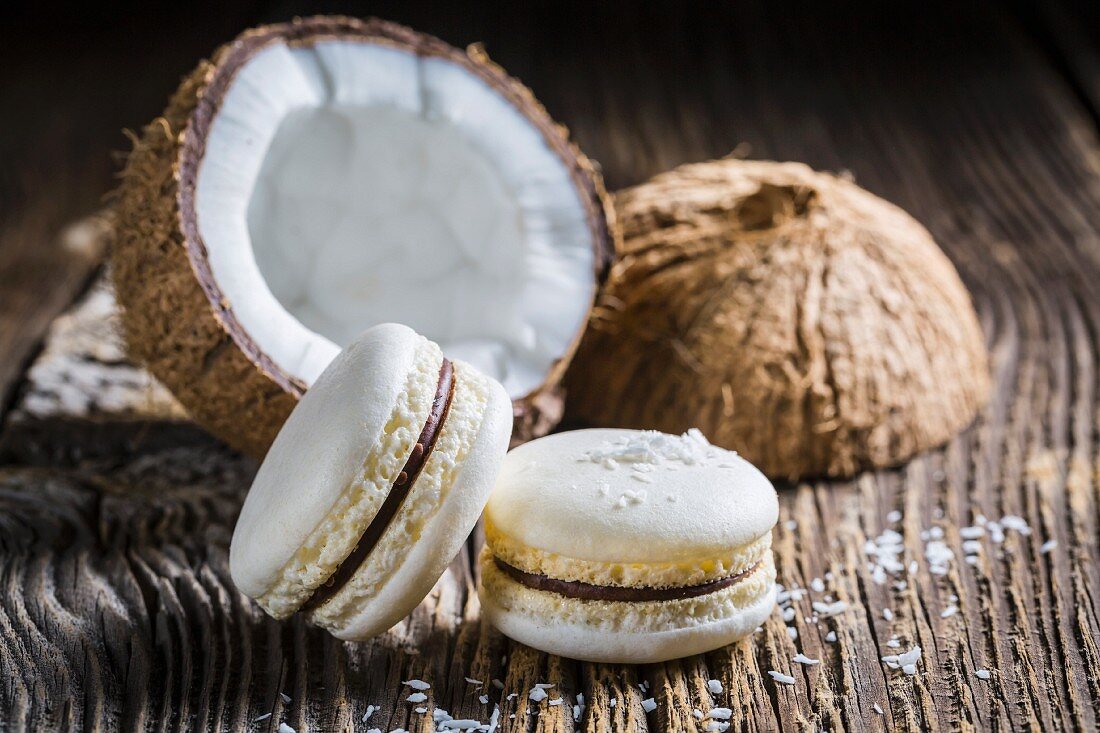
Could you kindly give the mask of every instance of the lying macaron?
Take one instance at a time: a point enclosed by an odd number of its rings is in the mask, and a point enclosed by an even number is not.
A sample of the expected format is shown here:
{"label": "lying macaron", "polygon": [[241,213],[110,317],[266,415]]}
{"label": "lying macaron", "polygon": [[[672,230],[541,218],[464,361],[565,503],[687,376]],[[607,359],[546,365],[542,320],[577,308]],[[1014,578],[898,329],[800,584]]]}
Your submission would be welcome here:
{"label": "lying macaron", "polygon": [[365,639],[385,631],[411,611],[431,589],[461,547],[481,513],[508,444],[512,420],[511,403],[501,386],[463,362],[446,360],[437,345],[404,326],[385,324],[367,330],[338,356],[303,397],[279,433],[258,472],[240,514],[230,549],[230,569],[235,585],[277,619],[299,612],[342,639]]}
{"label": "lying macaron", "polygon": [[480,556],[482,610],[491,623],[511,638],[546,652],[596,662],[647,663],[681,657],[721,647],[752,632],[774,609],[776,590],[770,533],[778,518],[777,494],[763,474],[736,454],[710,445],[697,430],[681,436],[630,430],[581,430],[553,435],[520,446],[507,455],[485,513],[486,547]]}

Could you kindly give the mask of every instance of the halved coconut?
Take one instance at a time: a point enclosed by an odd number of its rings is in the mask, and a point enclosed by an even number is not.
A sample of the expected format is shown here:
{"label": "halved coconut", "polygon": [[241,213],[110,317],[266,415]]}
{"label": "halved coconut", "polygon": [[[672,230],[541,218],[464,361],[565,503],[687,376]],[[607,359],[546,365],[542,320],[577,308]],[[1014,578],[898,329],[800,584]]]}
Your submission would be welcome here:
{"label": "halved coconut", "polygon": [[402,322],[441,344],[448,356],[466,360],[503,383],[515,402],[517,439],[545,433],[561,416],[559,382],[588,319],[595,293],[615,249],[607,199],[599,174],[525,87],[487,59],[477,46],[465,52],[396,24],[339,17],[318,17],[250,30],[222,48],[182,83],[163,116],[146,127],[127,163],[116,202],[117,230],[113,263],[130,348],[201,422],[232,445],[257,455],[264,452],[295,402],[344,345],[366,328],[385,321]]}

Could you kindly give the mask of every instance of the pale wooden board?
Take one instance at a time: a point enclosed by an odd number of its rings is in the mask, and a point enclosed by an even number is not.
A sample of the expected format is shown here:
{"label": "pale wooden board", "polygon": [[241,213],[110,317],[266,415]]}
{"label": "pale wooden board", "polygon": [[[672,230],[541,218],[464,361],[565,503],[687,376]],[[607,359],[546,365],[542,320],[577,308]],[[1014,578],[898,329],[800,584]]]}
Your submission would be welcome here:
{"label": "pale wooden board", "polygon": [[[142,450],[198,441],[211,444],[161,383],[127,359],[110,278],[106,273],[100,275],[72,308],[52,323],[46,335],[45,345],[28,370],[17,401],[7,417],[7,427],[0,436],[0,457],[25,463],[48,465],[61,461],[72,461],[129,450]],[[92,221],[75,228],[89,236],[99,231]]]}
{"label": "pale wooden board", "polygon": [[[839,618],[811,622],[813,592],[797,604],[795,641],[778,614],[754,637],[730,648],[666,664],[635,667],[584,664],[544,655],[511,642],[480,624],[472,559],[476,536],[416,613],[388,635],[367,644],[342,644],[300,622],[270,621],[233,589],[227,572],[226,543],[255,464],[194,438],[167,445],[116,445],[82,457],[34,450],[30,436],[0,479],[0,728],[244,729],[255,716],[274,712],[255,729],[365,730],[360,718],[368,704],[381,706],[370,722],[383,729],[432,730],[431,720],[412,714],[400,681],[416,676],[433,683],[428,704],[487,722],[493,703],[501,702],[504,730],[698,731],[692,708],[732,707],[732,730],[1094,730],[1100,727],[1100,564],[1098,344],[1100,321],[1100,171],[1096,129],[1015,21],[997,8],[904,11],[867,32],[836,9],[739,6],[688,17],[670,10],[617,14],[595,10],[568,31],[521,23],[500,54],[574,131],[616,185],[630,184],[677,163],[724,153],[741,143],[756,156],[801,159],[819,167],[851,170],[861,184],[899,203],[929,225],[973,291],[993,358],[995,395],[975,426],[946,447],[897,470],[865,474],[852,481],[780,486],[781,514],[775,545],[781,583],[802,587],[830,572],[829,593],[851,605]],[[905,561],[919,564],[903,590],[873,582],[862,546],[890,525],[904,535]],[[959,530],[977,515],[1020,515],[1033,531],[995,544],[984,538],[978,564],[965,564]],[[890,670],[879,661],[893,635],[925,649],[917,676]],[[944,576],[929,574],[921,532],[940,526],[955,558]],[[93,370],[109,382],[141,385],[116,404],[143,405],[150,386],[127,365],[102,363]],[[553,682],[565,705],[526,704],[525,694],[535,682]],[[37,364],[67,359],[55,334]],[[24,384],[21,395],[42,395],[44,366]],[[795,686],[776,685],[765,673],[772,669],[796,676]],[[504,690],[469,686],[466,677],[503,680]],[[589,704],[575,725],[570,708],[579,692]],[[798,651],[823,661],[809,668],[790,662]],[[727,692],[711,697],[704,683],[720,679]],[[5,427],[9,441],[22,430],[14,416]],[[658,708],[645,715],[640,702],[652,695]],[[14,412],[30,415],[33,400],[23,399]],[[1046,555],[1038,550],[1049,537],[1059,544]],[[528,49],[554,49],[553,61]]]}

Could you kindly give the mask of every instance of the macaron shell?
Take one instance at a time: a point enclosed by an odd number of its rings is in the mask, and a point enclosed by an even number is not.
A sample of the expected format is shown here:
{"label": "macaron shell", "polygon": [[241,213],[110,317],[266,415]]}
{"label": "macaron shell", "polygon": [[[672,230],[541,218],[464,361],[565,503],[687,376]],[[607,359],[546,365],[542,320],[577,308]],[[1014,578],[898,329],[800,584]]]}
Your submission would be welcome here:
{"label": "macaron shell", "polygon": [[[742,603],[731,609],[717,610],[729,604],[702,595],[691,603],[675,602],[646,603],[647,610],[637,612],[630,603],[595,603],[518,587],[502,593],[498,583],[512,582],[493,576],[482,556],[482,577],[490,580],[478,587],[483,616],[500,631],[515,640],[542,651],[580,660],[607,663],[654,663],[688,656],[719,648],[749,635],[768,618],[774,608],[776,597],[773,565],[755,584]],[[686,606],[694,606],[704,614],[709,606],[715,606],[714,617],[701,621],[683,612]],[[534,604],[509,603],[508,596],[526,591],[533,594]],[[542,612],[534,612],[533,607],[544,607]],[[650,623],[658,624],[660,628],[651,628]]]}
{"label": "macaron shell", "polygon": [[518,544],[570,558],[599,562],[656,563],[724,556],[733,548],[753,542],[772,529],[778,519],[778,500],[773,486],[761,472],[736,454],[714,447],[707,460],[692,464],[668,460],[643,473],[626,462],[612,467],[585,457],[594,447],[639,433],[630,430],[596,429],[558,433],[518,447],[507,455],[485,514],[494,527]]}
{"label": "macaron shell", "polygon": [[[452,485],[447,488],[442,501],[415,541],[402,547],[404,555],[399,565],[373,592],[368,602],[360,604],[344,618],[323,623],[339,639],[362,640],[384,632],[411,612],[431,590],[463,545],[476,524],[491,491],[510,438],[512,427],[512,403],[499,383],[481,375],[464,362],[455,361],[456,372],[468,382],[473,381],[486,392],[484,412],[473,424],[478,425],[476,435]],[[456,416],[448,416],[446,424]]]}
{"label": "macaron shell", "polygon": [[313,531],[329,514],[334,504],[361,471],[366,453],[382,435],[421,348],[429,342],[407,327],[395,324],[383,324],[369,329],[334,360],[303,397],[278,434],[256,476],[238,518],[230,550],[230,571],[237,588],[251,597],[261,596],[279,579],[280,573]]}

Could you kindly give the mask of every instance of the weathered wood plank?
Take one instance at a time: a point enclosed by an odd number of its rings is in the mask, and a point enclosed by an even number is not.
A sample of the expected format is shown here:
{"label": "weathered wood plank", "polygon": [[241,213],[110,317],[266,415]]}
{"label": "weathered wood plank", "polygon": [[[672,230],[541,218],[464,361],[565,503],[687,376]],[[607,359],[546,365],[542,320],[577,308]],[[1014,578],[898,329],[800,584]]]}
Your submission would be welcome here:
{"label": "weathered wood plank", "polygon": [[[815,6],[792,9],[742,4],[691,13],[657,8],[588,7],[555,24],[556,12],[511,7],[482,25],[472,18],[459,28],[488,28],[489,53],[522,76],[603,164],[613,185],[627,185],[676,164],[741,149],[759,157],[803,159],[818,167],[851,170],[860,183],[904,206],[932,228],[975,295],[993,358],[996,395],[972,430],[902,468],[838,481],[783,486],[775,545],[781,583],[806,590],[788,623],[778,612],[750,641],[698,657],[644,667],[580,664],[515,645],[479,622],[474,564],[476,536],[423,605],[397,629],[369,644],[342,644],[296,620],[282,625],[266,618],[231,587],[226,546],[254,465],[211,445],[120,445],[89,460],[10,466],[0,478],[0,728],[241,728],[270,711],[254,728],[276,731],[281,720],[300,730],[362,730],[366,705],[379,706],[368,725],[432,731],[431,718],[415,714],[401,682],[415,676],[432,682],[427,705],[486,722],[498,702],[503,730],[705,730],[692,711],[729,706],[734,730],[1093,730],[1100,726],[1100,395],[1100,170],[1094,124],[1016,21],[997,7],[900,8],[875,17]],[[877,582],[863,547],[887,529],[898,531],[902,562],[918,568]],[[67,359],[60,325],[30,378],[8,428],[8,439],[23,430],[14,415],[31,415],[49,364]],[[1031,534],[1008,530],[1002,543],[961,534],[979,517],[1021,516]],[[471,41],[426,11],[412,7],[393,14],[457,42]],[[887,668],[879,658],[916,644],[925,649],[916,676]],[[93,366],[107,383],[134,383],[131,367],[113,357]],[[930,572],[928,532],[939,533],[952,556],[941,575]],[[536,682],[554,683],[560,707],[526,699]],[[813,601],[849,604],[838,616],[815,618]],[[579,722],[571,714],[579,692],[587,704]],[[791,674],[795,685],[774,682],[768,670]],[[821,663],[807,667],[791,661],[799,651]],[[658,707],[647,715],[641,702],[652,696]]]}
{"label": "weathered wood plank", "polygon": [[[0,433],[0,461],[42,465],[53,465],[178,445],[213,444],[212,440],[190,421],[182,407],[159,382],[127,359],[118,318],[118,309],[108,277],[104,274],[67,313],[53,322],[46,335],[44,348],[26,373],[23,390]],[[84,228],[97,226],[91,221]]]}

